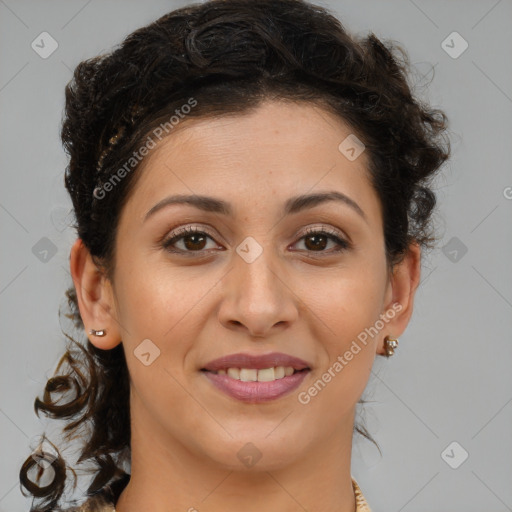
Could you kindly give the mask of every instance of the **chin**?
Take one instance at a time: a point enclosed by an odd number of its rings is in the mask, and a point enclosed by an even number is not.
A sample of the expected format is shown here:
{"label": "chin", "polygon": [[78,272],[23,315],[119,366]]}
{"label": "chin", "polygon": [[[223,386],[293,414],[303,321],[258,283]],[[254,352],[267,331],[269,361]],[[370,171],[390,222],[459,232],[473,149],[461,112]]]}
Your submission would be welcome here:
{"label": "chin", "polygon": [[285,468],[294,462],[300,455],[301,451],[297,441],[287,436],[284,442],[279,436],[272,440],[268,435],[268,430],[265,434],[257,436],[243,435],[223,443],[219,441],[211,442],[217,447],[213,452],[209,446],[204,447],[206,456],[211,459],[214,464],[226,470],[235,471],[251,471],[256,472],[273,471]]}

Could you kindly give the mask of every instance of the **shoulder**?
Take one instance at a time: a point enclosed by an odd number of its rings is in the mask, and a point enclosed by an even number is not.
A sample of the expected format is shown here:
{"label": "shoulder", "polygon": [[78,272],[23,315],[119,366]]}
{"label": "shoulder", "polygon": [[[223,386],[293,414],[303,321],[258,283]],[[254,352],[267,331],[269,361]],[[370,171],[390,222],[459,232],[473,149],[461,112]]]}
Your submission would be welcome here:
{"label": "shoulder", "polygon": [[353,488],[354,490],[356,502],[356,512],[372,512],[356,480],[352,477]]}

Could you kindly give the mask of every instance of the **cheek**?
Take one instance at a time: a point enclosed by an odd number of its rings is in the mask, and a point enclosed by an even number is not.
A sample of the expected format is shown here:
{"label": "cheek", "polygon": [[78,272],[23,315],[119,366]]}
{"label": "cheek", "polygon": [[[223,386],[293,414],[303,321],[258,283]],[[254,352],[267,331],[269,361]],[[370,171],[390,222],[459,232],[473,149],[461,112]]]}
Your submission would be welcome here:
{"label": "cheek", "polygon": [[303,293],[309,291],[307,295],[303,295],[311,309],[321,321],[317,322],[318,328],[328,334],[329,345],[335,350],[342,350],[345,344],[376,322],[382,310],[385,285],[384,275],[380,270],[380,266],[362,265],[344,269],[337,274],[333,274],[315,283],[311,282],[304,288]]}
{"label": "cheek", "polygon": [[[321,349],[323,354],[314,387],[306,390],[305,400],[317,401],[316,405],[333,417],[341,415],[356,403],[364,390],[370,375],[376,352],[376,345],[382,334],[375,326],[382,327],[379,319],[382,312],[382,301],[385,285],[385,276],[380,265],[363,265],[341,271],[336,279],[323,280],[323,294],[318,287],[315,293],[309,296],[314,300],[308,304],[319,321],[315,321],[315,338],[321,341]],[[331,403],[340,404],[335,409],[328,408]]]}
{"label": "cheek", "polygon": [[145,395],[146,389],[152,391],[146,398],[150,400],[157,398],[169,406],[179,406],[179,400],[183,400],[183,391],[178,383],[183,381],[187,367],[193,359],[195,345],[200,337],[207,319],[203,304],[206,295],[218,282],[221,276],[213,276],[206,273],[198,267],[196,276],[192,277],[193,269],[171,270],[169,266],[156,263],[139,262],[134,258],[120,263],[117,269],[116,280],[117,314],[128,366],[132,381],[140,396]]}
{"label": "cheek", "polygon": [[166,345],[179,332],[183,340],[183,331],[189,324],[187,319],[207,291],[215,283],[209,284],[210,280],[206,273],[202,279],[193,278],[190,272],[173,270],[162,264],[154,264],[134,259],[124,264],[120,263],[116,277],[116,294],[118,306],[118,317],[128,339],[144,337],[154,338],[155,343]]}
{"label": "cheek", "polygon": [[167,411],[180,410],[187,395],[183,388],[184,377],[183,366],[187,356],[197,338],[198,320],[194,312],[194,307],[205,293],[195,287],[187,286],[185,279],[158,265],[151,265],[146,262],[139,262],[134,258],[128,263],[119,265],[116,277],[116,294],[118,302],[118,315],[130,378],[135,395],[133,406],[136,409],[142,407],[151,411],[151,417],[158,418]]}
{"label": "cheek", "polygon": [[315,304],[314,310],[321,321],[315,321],[315,338],[320,340],[318,347],[322,354],[319,358],[319,366],[308,386],[301,389],[299,402],[309,409],[310,417],[321,417],[325,419],[326,429],[337,428],[351,412],[361,396],[368,382],[376,353],[375,346],[380,337],[369,334],[371,328],[379,318],[382,304],[374,286],[369,286],[369,279],[360,278],[360,280],[350,279],[341,280],[330,285],[331,293],[323,295]]}

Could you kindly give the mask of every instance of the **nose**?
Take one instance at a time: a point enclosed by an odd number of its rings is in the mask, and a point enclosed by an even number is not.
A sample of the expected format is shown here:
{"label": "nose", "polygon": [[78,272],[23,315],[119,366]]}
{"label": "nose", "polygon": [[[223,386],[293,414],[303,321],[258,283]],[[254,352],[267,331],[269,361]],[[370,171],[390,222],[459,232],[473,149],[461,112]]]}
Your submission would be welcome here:
{"label": "nose", "polygon": [[222,304],[219,310],[219,320],[226,329],[244,331],[250,336],[267,338],[272,335],[272,331],[286,329],[297,319],[299,314],[298,305],[299,301],[293,290],[293,285],[291,277],[271,253],[271,249],[265,249],[254,261],[248,262],[235,253],[232,270],[228,273],[224,280]]}

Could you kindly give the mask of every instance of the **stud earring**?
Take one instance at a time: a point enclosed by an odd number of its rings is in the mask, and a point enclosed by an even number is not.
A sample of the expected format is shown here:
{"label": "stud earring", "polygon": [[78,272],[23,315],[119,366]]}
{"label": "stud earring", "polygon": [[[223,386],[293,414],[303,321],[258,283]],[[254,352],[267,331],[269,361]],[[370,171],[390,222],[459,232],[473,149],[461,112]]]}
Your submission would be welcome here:
{"label": "stud earring", "polygon": [[96,330],[92,329],[89,332],[90,334],[101,337],[106,335],[106,330],[104,329],[100,330]]}
{"label": "stud earring", "polygon": [[398,339],[389,337],[390,336],[386,336],[384,344],[385,344],[386,356],[389,357],[393,355],[394,355],[394,351],[398,346]]}

